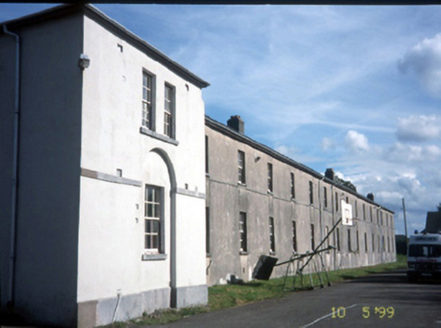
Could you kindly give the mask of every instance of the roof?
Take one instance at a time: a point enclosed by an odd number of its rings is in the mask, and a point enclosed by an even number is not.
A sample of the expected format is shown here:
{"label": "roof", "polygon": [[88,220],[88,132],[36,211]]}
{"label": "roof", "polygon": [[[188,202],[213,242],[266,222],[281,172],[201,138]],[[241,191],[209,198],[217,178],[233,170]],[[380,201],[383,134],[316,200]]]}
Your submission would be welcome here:
{"label": "roof", "polygon": [[426,225],[425,230],[423,230],[427,233],[437,233],[441,232],[441,211],[437,211],[439,212],[427,212]]}
{"label": "roof", "polygon": [[[57,19],[66,16],[81,13],[101,23],[106,27],[148,55],[148,56],[157,61],[181,77],[201,88],[209,87],[209,83],[200,78],[158,50],[114,20],[109,17],[93,6],[88,4],[67,4],[58,6],[39,12],[16,19],[0,23],[0,25],[7,25],[8,29],[13,31],[20,28],[40,23],[48,20]],[[1,28],[0,34],[3,33]]]}
{"label": "roof", "polygon": [[336,183],[336,181],[329,179],[320,173],[286,156],[263,144],[258,142],[247,136],[232,129],[224,124],[220,123],[206,115],[205,118],[205,125],[210,128],[238,141],[246,144],[282,162],[306,173],[318,179],[323,180],[328,183],[371,204],[379,207],[393,214],[394,212],[382,206],[368,198],[343,185]]}

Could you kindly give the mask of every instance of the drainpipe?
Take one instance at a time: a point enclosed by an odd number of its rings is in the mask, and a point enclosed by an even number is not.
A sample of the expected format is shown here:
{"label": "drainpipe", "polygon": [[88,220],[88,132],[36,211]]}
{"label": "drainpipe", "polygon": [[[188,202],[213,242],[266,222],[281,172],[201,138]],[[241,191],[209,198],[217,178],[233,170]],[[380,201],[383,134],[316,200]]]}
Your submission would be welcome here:
{"label": "drainpipe", "polygon": [[325,176],[318,181],[318,191],[319,209],[319,213],[320,231],[320,240],[323,240],[323,212],[322,214],[323,209],[321,195],[321,183],[325,178]]}
{"label": "drainpipe", "polygon": [[15,248],[16,244],[16,229],[17,211],[18,189],[18,148],[19,124],[19,117],[20,113],[19,100],[20,96],[19,92],[20,74],[20,70],[19,66],[20,60],[20,39],[18,35],[7,30],[6,25],[3,25],[3,29],[4,33],[13,37],[16,39],[15,77],[15,93],[14,116],[14,130],[13,153],[13,164],[12,187],[11,221],[10,250],[10,262],[9,267],[10,271],[9,278],[8,301],[7,304],[12,306],[14,302],[14,294],[15,266],[15,260],[16,252]]}
{"label": "drainpipe", "polygon": [[[335,195],[334,186],[335,185],[331,184],[331,193],[332,211],[332,222],[333,228],[335,225],[335,216],[336,212],[335,199]],[[335,247],[333,251],[333,269],[336,270],[337,256],[337,247]],[[336,244],[336,238],[334,232],[333,234],[333,242],[335,246]]]}

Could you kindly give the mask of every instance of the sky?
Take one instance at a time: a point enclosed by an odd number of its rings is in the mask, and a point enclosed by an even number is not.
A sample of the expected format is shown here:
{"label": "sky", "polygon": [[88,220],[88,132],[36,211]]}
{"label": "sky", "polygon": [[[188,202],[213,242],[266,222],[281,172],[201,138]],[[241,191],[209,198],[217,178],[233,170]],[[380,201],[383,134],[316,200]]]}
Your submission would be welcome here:
{"label": "sky", "polygon": [[[97,4],[97,8],[210,84],[203,92],[207,115],[224,124],[233,115],[240,115],[245,122],[245,134],[262,143],[323,174],[327,168],[333,168],[339,177],[351,181],[362,195],[373,193],[377,203],[395,212],[395,228],[397,234],[404,234],[403,197],[405,201],[408,233],[425,228],[426,211],[436,211],[441,199],[441,30],[441,6],[349,6],[213,5],[155,5]],[[0,22],[24,16],[54,6],[49,4],[4,4],[0,5]]]}

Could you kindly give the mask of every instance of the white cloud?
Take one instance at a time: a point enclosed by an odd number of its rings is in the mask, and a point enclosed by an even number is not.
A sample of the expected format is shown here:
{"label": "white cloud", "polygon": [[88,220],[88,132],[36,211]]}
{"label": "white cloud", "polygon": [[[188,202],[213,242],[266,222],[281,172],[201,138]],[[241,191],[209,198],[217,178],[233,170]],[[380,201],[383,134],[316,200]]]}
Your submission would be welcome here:
{"label": "white cloud", "polygon": [[429,116],[421,115],[413,115],[406,118],[398,118],[398,128],[396,133],[398,140],[403,141],[408,141],[419,142],[426,141],[438,137],[441,133],[441,117],[433,115]]}
{"label": "white cloud", "polygon": [[335,149],[336,146],[334,141],[332,139],[325,137],[322,140],[321,144],[321,148],[326,151],[326,150],[330,150]]}
{"label": "white cloud", "polygon": [[353,151],[365,151],[369,150],[369,143],[367,137],[364,135],[352,130],[351,130],[347,132],[345,139],[345,144],[347,148]]}
{"label": "white cloud", "polygon": [[418,162],[423,163],[427,163],[439,161],[441,154],[441,150],[438,146],[434,145],[410,145],[399,143],[395,143],[394,145],[384,148],[382,152],[382,158],[390,162],[395,163],[407,164],[412,163],[414,164]]}
{"label": "white cloud", "polygon": [[412,71],[420,82],[428,91],[432,96],[441,97],[441,33],[430,39],[426,38],[409,50],[399,62],[398,66],[403,73],[407,73],[408,71]]}

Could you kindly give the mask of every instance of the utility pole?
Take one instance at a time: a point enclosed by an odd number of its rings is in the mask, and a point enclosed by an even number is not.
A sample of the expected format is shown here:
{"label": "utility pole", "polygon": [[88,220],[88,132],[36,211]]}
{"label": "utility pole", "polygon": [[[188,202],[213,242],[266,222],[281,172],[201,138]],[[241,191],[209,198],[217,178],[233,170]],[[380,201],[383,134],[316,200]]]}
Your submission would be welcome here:
{"label": "utility pole", "polygon": [[408,239],[407,226],[406,213],[405,204],[405,200],[406,199],[402,198],[403,212],[404,222],[405,232],[406,248],[407,250],[408,243]]}

